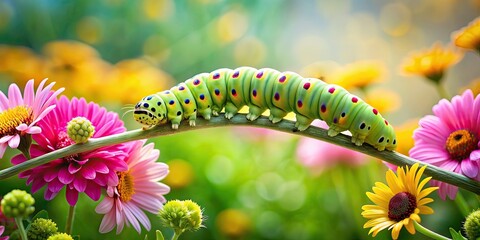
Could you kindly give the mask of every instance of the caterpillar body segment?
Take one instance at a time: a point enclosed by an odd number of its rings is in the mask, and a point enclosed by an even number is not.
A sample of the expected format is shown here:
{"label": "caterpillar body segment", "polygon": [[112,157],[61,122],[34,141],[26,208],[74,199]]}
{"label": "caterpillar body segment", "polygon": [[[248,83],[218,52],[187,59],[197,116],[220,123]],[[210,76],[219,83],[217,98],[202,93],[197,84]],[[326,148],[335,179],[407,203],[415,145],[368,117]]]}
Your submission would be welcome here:
{"label": "caterpillar body segment", "polygon": [[134,119],[146,127],[163,124],[170,122],[173,129],[177,129],[182,120],[188,119],[190,126],[195,126],[195,121],[198,115],[207,120],[225,110],[225,118],[230,119],[245,105],[249,107],[247,119],[253,121],[269,108],[270,112],[269,119],[274,123],[280,122],[289,112],[294,112],[296,116],[295,130],[303,131],[308,128],[314,119],[320,119],[325,121],[329,127],[328,135],[334,137],[339,133],[348,130],[352,135],[352,142],[357,145],[362,145],[365,141],[380,151],[385,149],[394,150],[397,144],[394,129],[381,115],[378,111],[340,86],[326,83],[318,79],[312,78],[304,78],[293,72],[282,72],[269,68],[257,69],[249,67],[241,67],[233,70],[224,68],[216,70],[210,73],[201,73],[170,89],[147,96],[135,105]]}

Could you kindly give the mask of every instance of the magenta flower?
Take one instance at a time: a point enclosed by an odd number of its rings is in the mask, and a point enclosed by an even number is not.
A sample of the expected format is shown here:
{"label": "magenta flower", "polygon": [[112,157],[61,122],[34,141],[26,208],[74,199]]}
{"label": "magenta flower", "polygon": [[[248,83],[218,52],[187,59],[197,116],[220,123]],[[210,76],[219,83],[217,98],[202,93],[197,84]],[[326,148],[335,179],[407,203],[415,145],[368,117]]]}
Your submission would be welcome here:
{"label": "magenta flower", "polygon": [[[27,183],[32,185],[33,194],[46,185],[44,196],[47,200],[52,200],[65,185],[66,187],[66,198],[69,204],[73,206],[77,203],[79,193],[84,192],[92,199],[96,201],[100,198],[102,188],[118,184],[118,178],[116,172],[126,170],[127,166],[124,160],[127,155],[125,151],[128,147],[126,143],[101,148],[91,151],[68,156],[25,171],[18,175],[22,178],[27,178]],[[83,99],[74,98],[70,101],[67,97],[63,96],[55,103],[57,107],[37,123],[42,130],[41,134],[36,134],[33,138],[37,144],[33,144],[30,150],[31,157],[37,157],[47,153],[74,144],[66,132],[67,123],[74,117],[86,117],[95,127],[95,132],[92,138],[97,138],[123,132],[125,131],[123,124],[116,113],[109,111],[92,102],[88,103]],[[27,160],[23,155],[17,155],[12,160],[12,164],[18,164]]]}
{"label": "magenta flower", "polygon": [[36,126],[37,123],[55,108],[54,102],[56,98],[64,89],[62,88],[54,92],[51,90],[54,84],[54,82],[43,88],[47,80],[45,78],[38,87],[36,93],[34,87],[34,80],[28,81],[24,90],[23,98],[19,87],[15,84],[10,84],[8,92],[8,99],[3,92],[0,92],[0,158],[3,157],[5,150],[6,152],[7,145],[13,148],[18,148],[22,137],[28,134],[37,134],[42,131],[41,127]]}
{"label": "magenta flower", "polygon": [[3,233],[5,229],[5,227],[4,226],[0,226],[0,240],[7,240],[10,238],[7,236],[2,236],[4,237],[1,236]]}
{"label": "magenta flower", "polygon": [[[367,158],[364,154],[341,147],[325,142],[309,138],[301,138],[297,148],[297,156],[299,161],[304,165],[310,168],[312,172],[319,174],[325,170],[338,164],[342,163],[354,166],[360,165],[366,162]],[[324,121],[315,120],[312,125],[326,129],[328,127]]]}
{"label": "magenta flower", "polygon": [[132,147],[129,151],[129,155],[126,160],[129,169],[121,172],[117,172],[119,179],[118,185],[109,186],[107,190],[107,195],[95,209],[97,213],[104,214],[99,230],[102,234],[110,231],[117,225],[116,233],[119,234],[123,229],[124,225],[128,226],[132,225],[139,234],[141,231],[140,223],[149,231],[151,227],[150,222],[147,216],[142,210],[157,214],[167,200],[163,196],[171,190],[167,185],[157,182],[165,178],[168,173],[168,166],[164,163],[156,162],[159,156],[159,150],[154,149],[154,145],[151,143],[143,147],[144,141],[137,141],[132,143]]}
{"label": "magenta flower", "polygon": [[[454,96],[450,102],[444,99],[432,108],[435,116],[429,115],[421,119],[419,123],[420,127],[415,130],[414,134],[415,146],[408,152],[411,157],[431,164],[442,168],[446,170],[462,174],[473,179],[479,180],[479,166],[480,152],[479,148],[480,126],[480,97],[476,96],[475,100],[471,90],[467,90],[460,96]],[[446,199],[447,194],[450,199],[454,199],[458,190],[456,186],[451,185],[438,181],[432,181],[432,185],[439,186],[439,194],[442,199]]]}

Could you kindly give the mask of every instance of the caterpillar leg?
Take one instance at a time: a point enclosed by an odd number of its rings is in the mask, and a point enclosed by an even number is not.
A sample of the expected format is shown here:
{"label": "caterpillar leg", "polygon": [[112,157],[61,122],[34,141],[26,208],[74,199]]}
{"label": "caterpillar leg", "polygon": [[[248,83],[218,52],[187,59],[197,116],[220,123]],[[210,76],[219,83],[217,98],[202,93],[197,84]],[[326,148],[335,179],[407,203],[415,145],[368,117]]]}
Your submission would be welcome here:
{"label": "caterpillar leg", "polygon": [[218,106],[213,106],[212,109],[212,115],[215,116],[219,116],[219,112],[220,113],[222,109],[217,107]]}
{"label": "caterpillar leg", "polygon": [[308,118],[300,114],[296,114],[296,119],[295,128],[299,131],[303,131],[307,129],[313,121],[313,119]]}
{"label": "caterpillar leg", "polygon": [[249,112],[246,117],[248,120],[253,121],[257,119],[257,118],[261,116],[261,114],[266,110],[263,108],[261,108],[255,105],[251,104],[249,106]]}
{"label": "caterpillar leg", "polygon": [[281,109],[276,107],[272,107],[270,110],[269,121],[270,119],[272,123],[277,123],[281,121],[287,114],[288,113]]}
{"label": "caterpillar leg", "polygon": [[188,119],[189,119],[189,125],[193,127],[196,125],[196,114],[192,114]]}
{"label": "caterpillar leg", "polygon": [[172,129],[178,129],[180,123],[182,119],[182,117],[180,116],[178,117],[176,117],[170,120],[172,125]]}
{"label": "caterpillar leg", "polygon": [[364,143],[366,136],[367,135],[362,135],[357,133],[353,133],[355,134],[352,134],[352,143],[353,143],[358,146],[360,146]]}
{"label": "caterpillar leg", "polygon": [[330,127],[329,125],[328,134],[331,137],[337,136],[340,133],[346,130],[346,129],[340,127],[335,125],[331,125]]}
{"label": "caterpillar leg", "polygon": [[231,102],[227,102],[225,108],[225,117],[226,119],[230,119],[237,114],[237,113],[239,109]]}
{"label": "caterpillar leg", "polygon": [[212,109],[210,108],[206,108],[206,109],[201,110],[203,111],[199,111],[199,115],[200,113],[204,119],[209,120],[211,119],[212,111]]}

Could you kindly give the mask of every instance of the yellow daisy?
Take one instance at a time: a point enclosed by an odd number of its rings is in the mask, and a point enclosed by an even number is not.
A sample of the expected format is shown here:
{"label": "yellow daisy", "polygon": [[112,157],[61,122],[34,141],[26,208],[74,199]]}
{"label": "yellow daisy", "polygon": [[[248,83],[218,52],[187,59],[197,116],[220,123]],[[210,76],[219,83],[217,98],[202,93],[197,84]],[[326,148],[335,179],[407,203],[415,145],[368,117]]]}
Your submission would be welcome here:
{"label": "yellow daisy", "polygon": [[478,51],[480,54],[480,17],[477,17],[476,19],[472,21],[469,25],[457,31],[452,34],[452,39],[455,45],[461,48],[469,49]]}
{"label": "yellow daisy", "polygon": [[377,181],[372,189],[374,193],[368,192],[366,193],[369,199],[375,203],[375,205],[364,205],[362,208],[362,216],[369,219],[363,226],[365,228],[371,228],[369,232],[376,236],[382,230],[387,228],[393,231],[391,235],[393,239],[397,239],[403,226],[412,234],[415,234],[415,229],[413,221],[421,222],[420,214],[432,214],[433,210],[430,207],[424,206],[428,203],[433,202],[433,198],[425,198],[432,192],[439,187],[431,187],[422,189],[432,177],[427,177],[420,182],[421,178],[426,166],[419,168],[419,164],[417,163],[410,168],[406,167],[406,172],[401,166],[397,170],[397,176],[392,170],[388,170],[386,174],[386,180],[388,185]]}
{"label": "yellow daisy", "polygon": [[418,75],[423,76],[437,83],[443,78],[444,73],[446,69],[453,65],[457,63],[461,60],[463,56],[461,52],[454,50],[450,48],[444,47],[439,43],[437,42],[429,49],[411,53],[411,55],[405,59],[402,65],[403,72],[409,75]]}
{"label": "yellow daisy", "polygon": [[359,88],[362,89],[372,84],[382,82],[384,80],[387,70],[386,66],[382,62],[373,60],[364,60],[345,65],[332,76],[330,83],[336,84],[341,86],[348,90],[351,90],[355,88]]}

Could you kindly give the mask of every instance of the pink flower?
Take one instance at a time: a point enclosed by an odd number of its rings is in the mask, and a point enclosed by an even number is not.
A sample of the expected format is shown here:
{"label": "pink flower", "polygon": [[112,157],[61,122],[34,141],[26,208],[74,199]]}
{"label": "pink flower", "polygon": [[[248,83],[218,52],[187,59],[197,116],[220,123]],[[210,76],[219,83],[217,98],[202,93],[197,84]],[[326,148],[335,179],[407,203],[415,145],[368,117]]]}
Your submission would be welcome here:
{"label": "pink flower", "polygon": [[[470,178],[480,180],[479,171],[479,166],[480,152],[479,148],[480,128],[480,97],[476,96],[475,100],[471,90],[467,90],[460,96],[454,96],[450,102],[444,99],[432,108],[435,116],[429,115],[421,119],[419,123],[420,127],[414,131],[415,146],[408,152],[411,157],[431,164],[442,168],[446,170],[462,174]],[[439,186],[439,194],[442,199],[446,199],[447,194],[450,199],[455,199],[458,187],[438,181],[432,181],[432,185]]]}
{"label": "pink flower", "polygon": [[[125,151],[128,147],[126,143],[101,148],[91,151],[68,156],[25,171],[18,175],[22,178],[27,178],[27,183],[32,185],[33,194],[46,185],[44,196],[47,200],[52,200],[65,185],[66,187],[66,198],[69,204],[73,206],[77,203],[79,193],[84,192],[92,199],[96,201],[100,198],[102,187],[118,185],[118,178],[116,172],[126,170],[127,166],[124,160],[127,155]],[[41,134],[33,135],[37,144],[33,144],[30,150],[31,157],[40,156],[52,151],[71,145],[73,141],[69,138],[66,132],[67,123],[74,117],[86,117],[95,127],[93,138],[97,138],[123,132],[125,131],[123,124],[116,113],[109,111],[92,102],[88,103],[83,99],[74,98],[70,101],[67,97],[63,96],[56,102],[57,107],[49,114],[42,119],[38,124],[42,129]],[[18,164],[27,160],[23,155],[17,155],[12,160],[12,164]]]}
{"label": "pink flower", "polygon": [[12,148],[18,148],[22,137],[28,134],[37,134],[42,131],[41,127],[36,126],[37,123],[56,107],[52,104],[56,98],[64,89],[62,88],[54,92],[51,90],[54,84],[54,82],[43,88],[47,80],[47,78],[40,83],[35,94],[34,87],[34,80],[28,81],[24,90],[23,98],[19,87],[15,84],[10,84],[8,92],[8,99],[3,92],[0,92],[0,158],[3,156],[8,144]]}
{"label": "pink flower", "polygon": [[[301,138],[297,150],[297,156],[299,161],[304,165],[308,167],[317,174],[321,173],[326,169],[334,166],[340,163],[344,163],[350,165],[360,165],[366,162],[367,158],[364,154],[341,147],[325,142],[309,138]],[[324,121],[315,120],[312,125],[326,129],[328,127]]]}
{"label": "pink flower", "polygon": [[116,233],[119,234],[123,229],[124,225],[133,226],[137,232],[141,232],[140,223],[149,231],[151,227],[150,222],[147,216],[142,210],[157,214],[167,200],[162,196],[171,190],[167,185],[157,182],[164,178],[168,173],[168,166],[164,163],[156,162],[159,156],[159,150],[154,149],[154,145],[151,143],[143,147],[144,141],[137,141],[132,144],[129,156],[126,160],[129,169],[121,172],[116,172],[120,179],[117,185],[108,187],[107,194],[100,204],[95,209],[97,213],[104,214],[99,230],[102,234],[110,231],[117,225]]}
{"label": "pink flower", "polygon": [[6,236],[1,237],[1,236],[3,233],[5,229],[5,227],[4,226],[0,226],[0,240],[8,240],[9,238],[10,237]]}

